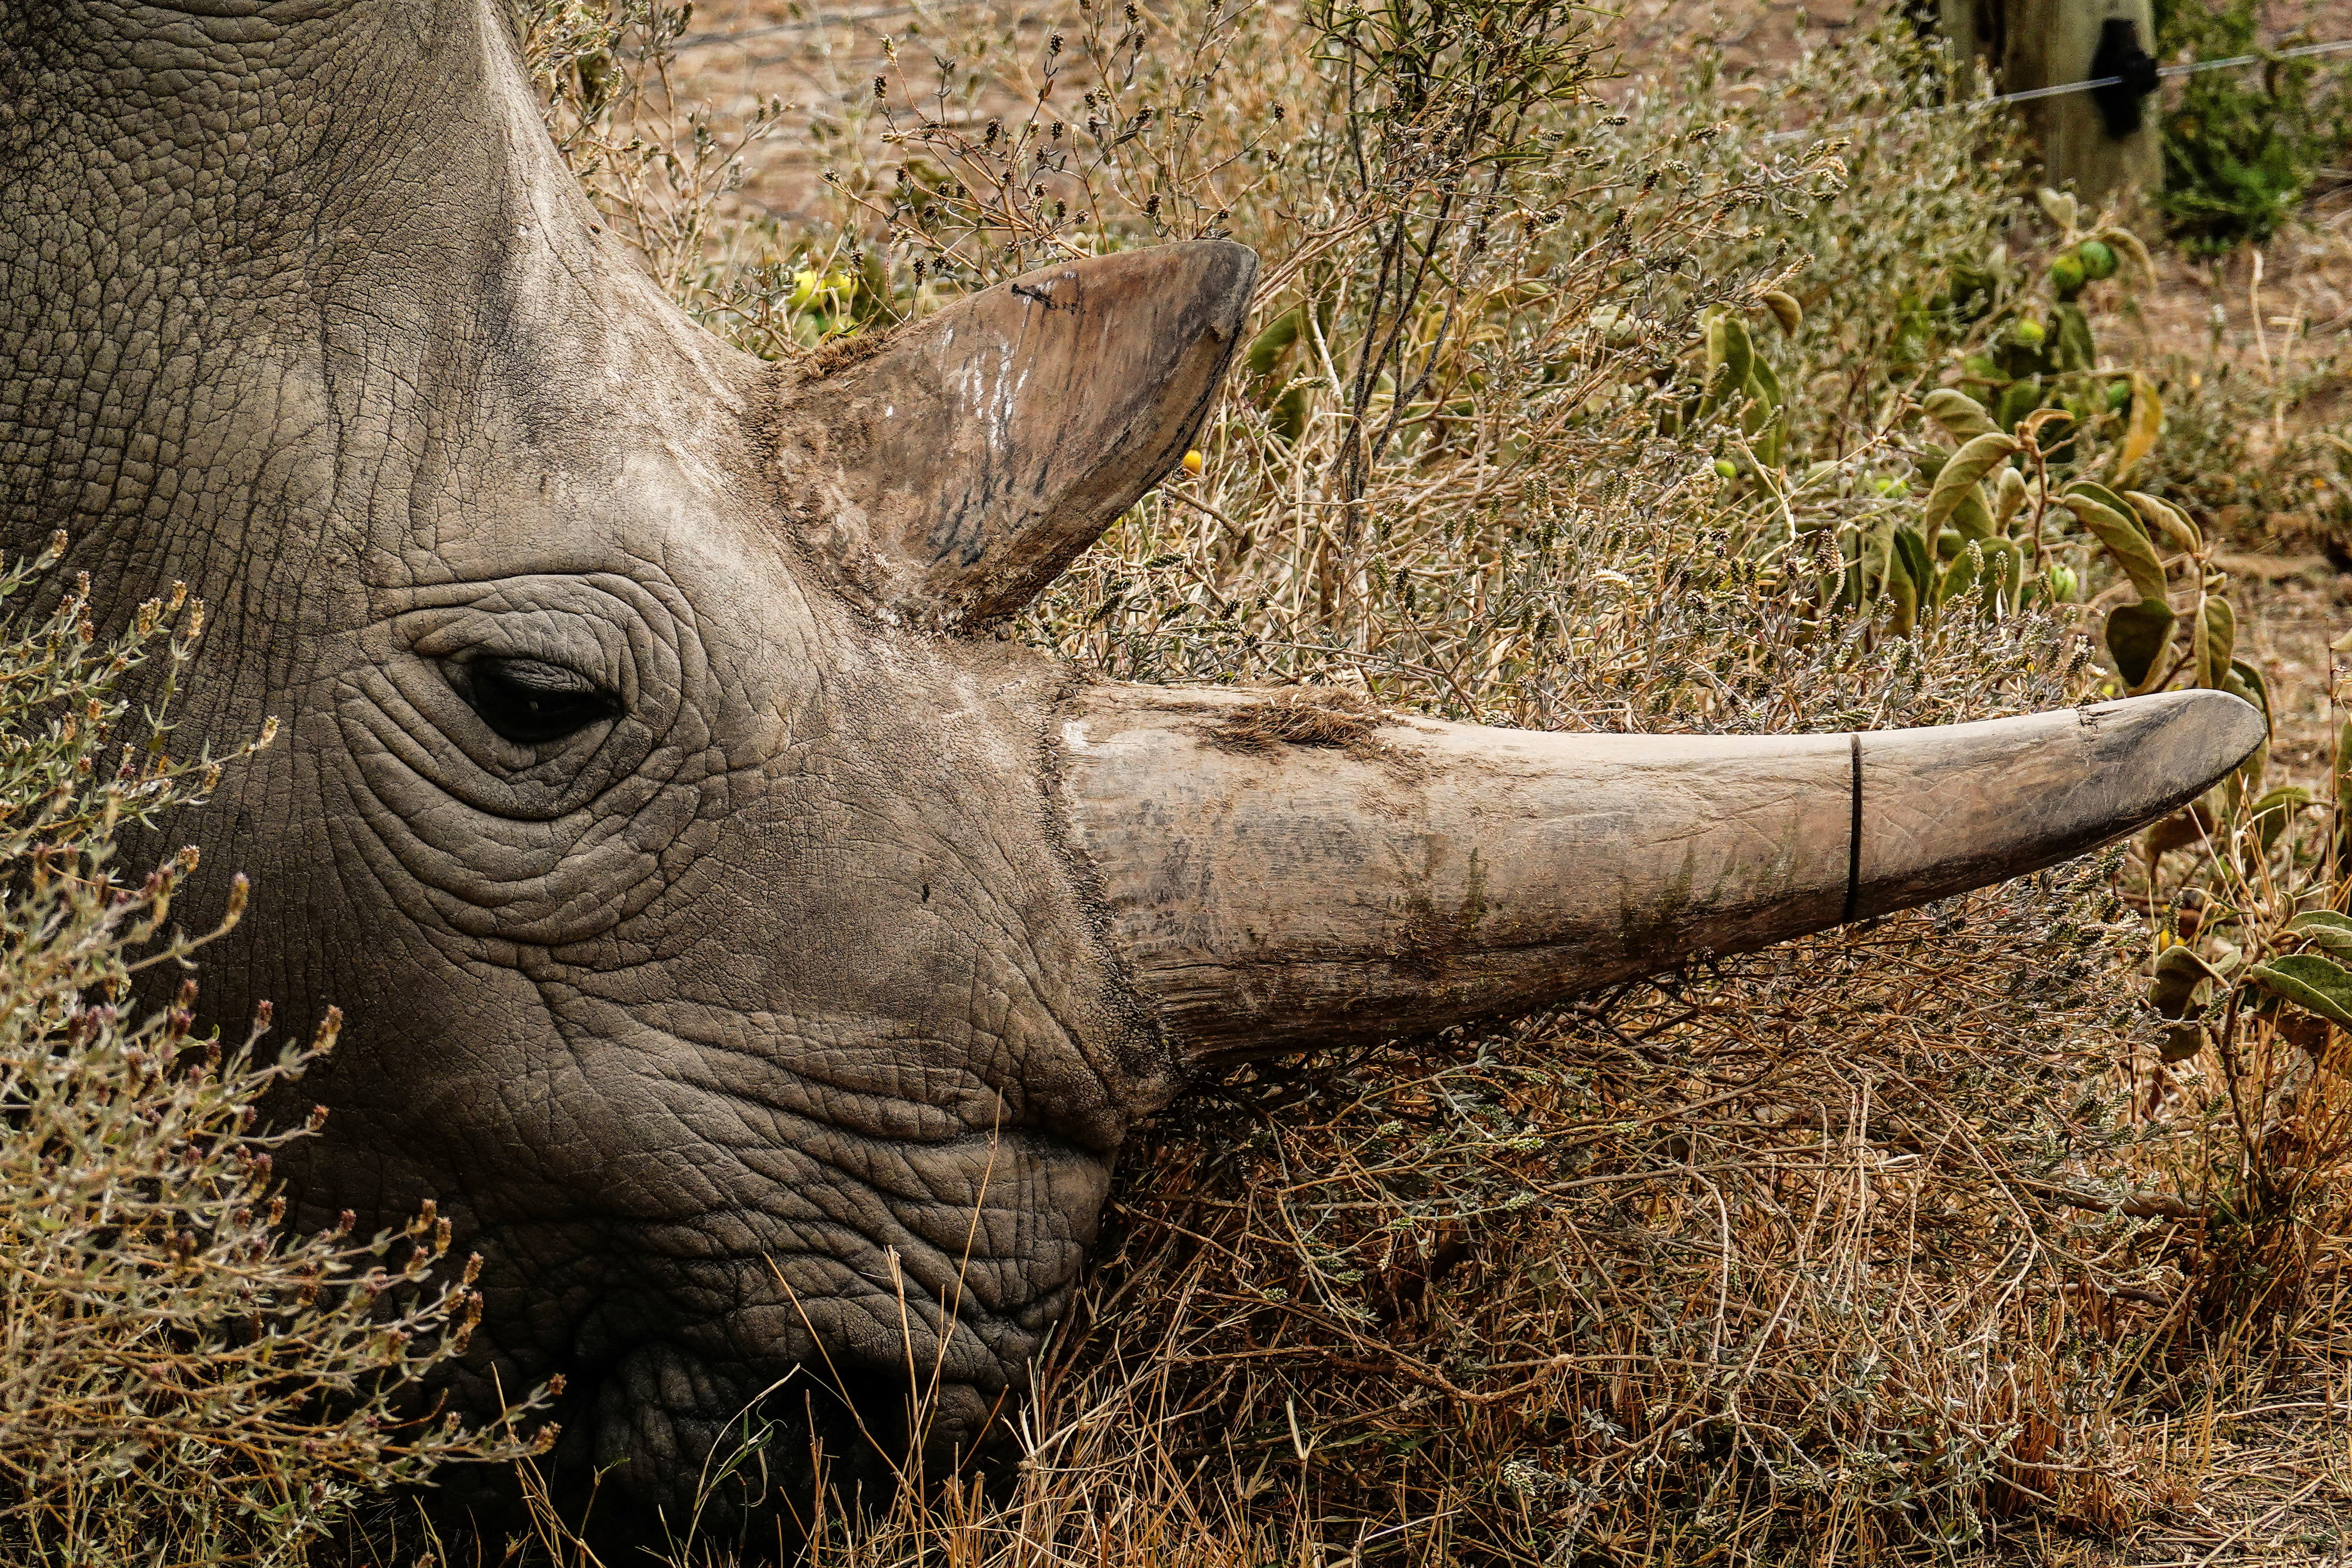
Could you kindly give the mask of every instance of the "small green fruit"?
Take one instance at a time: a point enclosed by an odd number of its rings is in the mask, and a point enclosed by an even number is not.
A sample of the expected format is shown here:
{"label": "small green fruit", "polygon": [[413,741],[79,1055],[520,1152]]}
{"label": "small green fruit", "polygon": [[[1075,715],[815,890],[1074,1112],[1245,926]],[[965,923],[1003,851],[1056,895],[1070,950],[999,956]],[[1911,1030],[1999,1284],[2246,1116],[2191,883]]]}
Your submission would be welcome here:
{"label": "small green fruit", "polygon": [[2107,384],[2105,398],[2105,407],[2110,412],[2120,412],[2128,407],[2132,395],[2128,381],[2117,380]]}
{"label": "small green fruit", "polygon": [[2089,240],[2077,248],[2086,278],[2093,280],[2104,280],[2113,276],[2117,268],[2117,257],[2113,248],[2102,241]]}
{"label": "small green fruit", "polygon": [[2063,565],[2053,564],[2045,570],[2051,601],[2056,605],[2074,602],[2078,586],[2076,575],[2073,570]]}
{"label": "small green fruit", "polygon": [[2047,331],[2041,322],[2029,318],[2017,320],[2010,328],[2010,337],[2015,342],[2029,348],[2038,348],[2047,340]]}
{"label": "small green fruit", "polygon": [[831,294],[839,298],[845,298],[855,284],[851,275],[839,269],[829,269],[821,275],[812,267],[794,271],[793,290],[789,298],[789,308],[804,311],[816,302],[820,294]]}
{"label": "small green fruit", "polygon": [[2060,254],[2050,265],[2049,273],[2053,291],[2061,300],[2072,299],[2083,288],[2087,277],[2087,267],[2081,256],[2074,251]]}
{"label": "small green fruit", "polygon": [[1738,469],[1730,460],[1718,458],[1714,464],[1715,471],[1723,478],[1727,480],[1737,478]]}

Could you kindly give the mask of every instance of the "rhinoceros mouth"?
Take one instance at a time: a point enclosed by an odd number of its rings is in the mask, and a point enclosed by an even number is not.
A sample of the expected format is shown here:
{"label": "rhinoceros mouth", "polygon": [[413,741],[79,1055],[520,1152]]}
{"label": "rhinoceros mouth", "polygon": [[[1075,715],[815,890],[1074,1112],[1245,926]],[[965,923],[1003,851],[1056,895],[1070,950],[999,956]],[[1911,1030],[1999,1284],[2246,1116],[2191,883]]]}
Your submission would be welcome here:
{"label": "rhinoceros mouth", "polygon": [[[950,1467],[971,1458],[1012,1390],[937,1383],[910,1396],[908,1368],[814,1370],[801,1364],[766,1382],[751,1381],[673,1343],[649,1341],[612,1364],[578,1406],[583,1416],[555,1454],[558,1486],[576,1490],[581,1474],[619,1488],[635,1507],[638,1532],[684,1536],[671,1521],[693,1517],[695,1541],[705,1547],[734,1538],[753,1545],[778,1525],[807,1518],[821,1491],[832,1493],[835,1506],[887,1496],[916,1463]],[[648,1532],[642,1521],[661,1521]]]}
{"label": "rhinoceros mouth", "polygon": [[[572,1408],[593,1410],[596,1464],[625,1456],[656,1490],[698,1467],[710,1444],[778,1397],[829,1414],[826,1443],[850,1449],[906,1432],[909,1387],[920,1392],[929,1439],[968,1446],[1027,1365],[1076,1287],[1108,1183],[1109,1155],[1029,1123],[1036,1111],[946,1060],[931,1074],[906,1073],[907,1052],[714,1009],[645,1011],[562,990],[550,993],[573,1082],[546,1084],[542,1096],[575,1108],[572,1130],[537,1138],[543,1166],[534,1212],[499,1214],[494,1194],[478,1205],[489,1247],[561,1280],[566,1268],[532,1250],[535,1240],[560,1234],[593,1238],[595,1285],[572,1322],[543,1322],[536,1353],[508,1339],[488,1349],[576,1382]],[[604,1107],[603,1120],[577,1125],[580,1106]],[[634,1415],[648,1389],[660,1398]]]}

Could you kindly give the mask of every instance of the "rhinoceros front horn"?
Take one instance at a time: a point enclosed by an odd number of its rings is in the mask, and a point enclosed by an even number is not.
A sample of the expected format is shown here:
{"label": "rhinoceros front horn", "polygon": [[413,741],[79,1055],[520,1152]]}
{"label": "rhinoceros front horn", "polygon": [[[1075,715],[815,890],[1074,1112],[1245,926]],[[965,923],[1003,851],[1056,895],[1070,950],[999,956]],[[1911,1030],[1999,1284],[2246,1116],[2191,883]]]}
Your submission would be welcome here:
{"label": "rhinoceros front horn", "polygon": [[1533,733],[1388,718],[1314,695],[1099,687],[1084,695],[1060,732],[1061,784],[1076,844],[1092,875],[1112,940],[1177,1042],[1198,1059],[1233,1058],[1426,1029],[1527,1008],[1705,954],[1732,954],[2041,869],[2129,831],[2193,799],[2252,752],[2265,734],[2257,710],[2228,694],[2197,690],[1950,727],[1824,736],[1730,737]]}
{"label": "rhinoceros front horn", "polygon": [[851,595],[898,619],[940,627],[984,623],[1016,612],[1179,461],[1198,434],[1235,345],[1258,265],[1254,252],[1232,242],[1199,241],[1066,262],[982,291],[871,344],[848,340],[819,356],[778,405],[777,476],[808,553]]}

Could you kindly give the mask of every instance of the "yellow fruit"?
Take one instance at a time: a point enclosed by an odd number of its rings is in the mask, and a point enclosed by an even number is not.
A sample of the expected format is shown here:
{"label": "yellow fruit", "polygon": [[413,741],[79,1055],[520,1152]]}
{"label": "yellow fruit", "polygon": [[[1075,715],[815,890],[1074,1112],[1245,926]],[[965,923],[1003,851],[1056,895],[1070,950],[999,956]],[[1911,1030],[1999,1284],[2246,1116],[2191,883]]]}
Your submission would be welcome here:
{"label": "yellow fruit", "polygon": [[794,310],[808,309],[822,293],[845,298],[854,287],[854,279],[847,272],[835,268],[821,274],[814,269],[804,268],[794,272],[793,290],[789,298],[789,308]]}
{"label": "yellow fruit", "polygon": [[1204,465],[1202,454],[1196,449],[1187,451],[1182,459],[1182,466],[1187,474],[1196,477],[1202,474]]}

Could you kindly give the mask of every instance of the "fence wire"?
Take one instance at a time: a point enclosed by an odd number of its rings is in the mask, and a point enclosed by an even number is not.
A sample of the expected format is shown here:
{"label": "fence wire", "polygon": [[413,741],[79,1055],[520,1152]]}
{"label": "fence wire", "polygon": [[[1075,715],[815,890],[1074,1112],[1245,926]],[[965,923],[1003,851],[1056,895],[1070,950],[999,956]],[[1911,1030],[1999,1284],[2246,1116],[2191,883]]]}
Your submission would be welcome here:
{"label": "fence wire", "polygon": [[[2004,105],[2044,99],[2124,84],[2124,77],[2107,76],[2032,89],[1927,109],[1908,110],[1894,115],[1842,122],[1826,128],[1804,128],[1771,132],[1762,139],[1767,144],[1790,141],[1811,136],[1833,134],[1913,115],[1984,104]],[[2352,48],[2352,38],[2160,67],[2157,73],[2159,79],[2174,79],[2207,71],[2320,56]]]}
{"label": "fence wire", "polygon": [[[930,15],[971,9],[997,0],[935,0],[929,5],[898,4],[861,11],[831,13],[733,31],[717,31],[686,35],[669,46],[677,52],[725,45],[748,46],[751,41],[825,28],[852,26],[912,15]],[[1767,144],[1784,143],[1810,137],[1836,134],[1912,116],[1980,104],[2007,105],[2045,99],[2125,84],[2125,78],[2112,75],[2026,89],[1822,127],[1806,127],[1768,133],[1762,140]],[[2352,48],[2351,38],[2158,67],[2159,80],[2179,78],[2204,72],[2320,57]],[[749,61],[754,66],[782,63],[788,56]]]}

